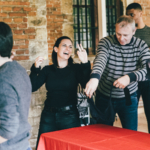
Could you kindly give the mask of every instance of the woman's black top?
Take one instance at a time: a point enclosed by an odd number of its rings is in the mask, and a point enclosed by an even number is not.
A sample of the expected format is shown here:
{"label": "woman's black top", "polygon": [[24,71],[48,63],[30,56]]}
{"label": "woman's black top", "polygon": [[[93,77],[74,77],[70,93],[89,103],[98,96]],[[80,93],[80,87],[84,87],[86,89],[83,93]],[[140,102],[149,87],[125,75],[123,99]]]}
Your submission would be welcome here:
{"label": "woman's black top", "polygon": [[90,77],[91,68],[90,66],[90,62],[83,64],[73,64],[64,68],[55,68],[54,65],[50,65],[43,67],[42,71],[40,68],[35,68],[34,63],[31,68],[31,72],[30,77],[32,85],[32,92],[36,91],[37,90],[45,83],[45,84],[47,91],[47,97],[45,102],[45,106],[46,108],[55,107],[62,107],[70,105],[76,105],[77,103],[77,87],[79,82],[83,88],[84,88]]}

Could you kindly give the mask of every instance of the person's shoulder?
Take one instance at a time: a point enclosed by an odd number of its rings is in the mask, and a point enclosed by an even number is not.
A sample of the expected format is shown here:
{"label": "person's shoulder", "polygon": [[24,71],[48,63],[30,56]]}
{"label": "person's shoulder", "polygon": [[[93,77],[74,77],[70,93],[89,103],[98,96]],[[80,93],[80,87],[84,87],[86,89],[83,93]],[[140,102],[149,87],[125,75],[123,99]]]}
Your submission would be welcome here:
{"label": "person's shoulder", "polygon": [[100,39],[100,41],[105,40],[103,41],[107,40],[112,41],[115,37],[115,35],[109,35],[111,36],[107,36]]}
{"label": "person's shoulder", "polygon": [[79,63],[75,62],[70,66],[73,67],[77,67],[81,64]]}
{"label": "person's shoulder", "polygon": [[133,42],[138,41],[138,43],[141,39],[138,37],[136,37],[135,35],[131,38],[133,38]]}
{"label": "person's shoulder", "polygon": [[116,39],[115,40],[115,35],[112,35],[104,37],[101,39],[100,40],[99,44],[103,43],[110,46],[111,45],[115,43]]}
{"label": "person's shoulder", "polygon": [[1,68],[2,70],[0,74],[0,79],[3,79],[4,83],[7,83],[13,86],[14,88],[18,83],[22,83],[24,81],[25,81],[24,83],[29,85],[28,87],[30,87],[30,81],[29,77],[25,68],[20,64],[16,61],[11,61],[13,62],[8,62],[5,64],[3,65],[5,65],[4,68]]}
{"label": "person's shoulder", "polygon": [[21,71],[22,72],[26,72],[26,70],[24,66],[23,68],[23,64],[16,62],[18,61],[13,60],[12,62],[8,63],[7,64],[8,68],[12,68],[13,71],[17,73],[17,72]]}
{"label": "person's shoulder", "polygon": [[147,47],[148,47],[145,41],[140,38],[133,36],[134,42],[134,46],[138,48]]}
{"label": "person's shoulder", "polygon": [[142,42],[142,43],[145,42],[145,41],[138,37],[134,36],[133,37],[133,44],[137,46],[138,45]]}
{"label": "person's shoulder", "polygon": [[21,74],[25,76],[26,74],[27,76],[28,69],[27,71],[26,66],[22,65],[24,64],[19,63],[16,61],[11,61],[13,62],[9,63],[9,68],[12,68],[13,70],[13,72],[11,73],[17,74]]}
{"label": "person's shoulder", "polygon": [[54,68],[54,65],[52,63],[51,65],[47,65],[42,68],[47,70],[48,68],[48,70]]}
{"label": "person's shoulder", "polygon": [[90,62],[89,59],[87,63],[80,63],[82,62],[78,63],[74,63],[69,67],[76,69],[74,70],[78,70],[83,67],[89,67],[90,66]]}
{"label": "person's shoulder", "polygon": [[150,33],[150,27],[146,25],[146,30],[145,28],[146,33],[146,37],[147,35],[149,39]]}
{"label": "person's shoulder", "polygon": [[12,60],[14,61],[9,61],[2,65],[1,68],[1,73],[10,71],[11,70],[10,74],[11,73],[16,73],[20,71],[26,71],[25,68],[24,66],[23,68],[23,64],[16,62],[18,61]]}
{"label": "person's shoulder", "polygon": [[142,34],[142,36],[146,36],[150,34],[150,27],[146,25],[145,26],[145,27],[141,29],[137,29],[135,33],[135,36],[136,34],[139,38]]}
{"label": "person's shoulder", "polygon": [[68,67],[72,70],[78,70],[80,68],[81,64],[82,63],[76,62],[73,63],[69,66]]}
{"label": "person's shoulder", "polygon": [[150,32],[150,27],[146,25],[145,24],[145,29],[148,29]]}
{"label": "person's shoulder", "polygon": [[55,69],[54,65],[52,63],[51,65],[47,65],[42,68],[43,71],[45,72],[54,71]]}
{"label": "person's shoulder", "polygon": [[145,27],[141,29],[137,29],[135,33],[135,35],[139,36],[140,38],[140,35],[148,35],[150,32],[150,27],[146,25],[145,26]]}

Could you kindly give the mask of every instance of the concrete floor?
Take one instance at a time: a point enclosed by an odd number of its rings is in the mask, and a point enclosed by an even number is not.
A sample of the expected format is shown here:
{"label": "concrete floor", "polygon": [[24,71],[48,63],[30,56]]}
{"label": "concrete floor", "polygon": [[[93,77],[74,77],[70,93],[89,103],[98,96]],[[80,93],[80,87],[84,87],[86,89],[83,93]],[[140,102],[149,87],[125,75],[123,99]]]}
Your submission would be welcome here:
{"label": "concrete floor", "polygon": [[[144,132],[148,133],[147,124],[147,123],[144,111],[143,107],[139,107],[138,110],[138,131]],[[117,121],[115,121],[114,126],[118,127],[122,127],[121,124],[119,117],[117,117]]]}

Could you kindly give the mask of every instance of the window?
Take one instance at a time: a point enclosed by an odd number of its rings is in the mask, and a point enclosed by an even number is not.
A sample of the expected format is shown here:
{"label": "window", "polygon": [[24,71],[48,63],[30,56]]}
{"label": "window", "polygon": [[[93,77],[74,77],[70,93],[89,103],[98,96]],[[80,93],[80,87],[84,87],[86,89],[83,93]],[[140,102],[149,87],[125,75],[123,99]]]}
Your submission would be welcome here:
{"label": "window", "polygon": [[98,34],[98,15],[97,4],[97,0],[73,0],[73,6],[74,24],[74,46],[76,50],[77,48],[77,44],[80,43],[82,44],[83,48],[87,50],[88,55],[94,55],[95,53],[96,47],[98,43],[99,39]]}
{"label": "window", "polygon": [[106,15],[107,31],[107,35],[111,35],[115,33],[115,25],[116,21],[119,16],[123,15],[123,4],[121,0],[106,0]]}

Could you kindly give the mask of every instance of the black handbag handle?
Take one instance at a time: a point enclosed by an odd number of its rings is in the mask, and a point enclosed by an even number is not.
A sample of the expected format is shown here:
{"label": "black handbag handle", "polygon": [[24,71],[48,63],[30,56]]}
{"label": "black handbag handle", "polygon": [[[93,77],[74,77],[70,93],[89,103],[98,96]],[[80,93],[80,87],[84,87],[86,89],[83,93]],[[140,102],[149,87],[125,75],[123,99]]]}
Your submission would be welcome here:
{"label": "black handbag handle", "polygon": [[[128,88],[126,87],[125,86],[124,91],[126,102],[127,107],[128,106],[132,105],[132,103],[130,93]],[[113,85],[111,86],[110,95],[110,100],[111,102],[111,98]]]}
{"label": "black handbag handle", "polygon": [[128,88],[126,86],[124,89],[124,92],[126,100],[126,105],[128,106],[132,105],[132,103],[130,93]]}
{"label": "black handbag handle", "polygon": [[111,98],[113,85],[111,86],[110,95],[110,100],[111,102]]}

